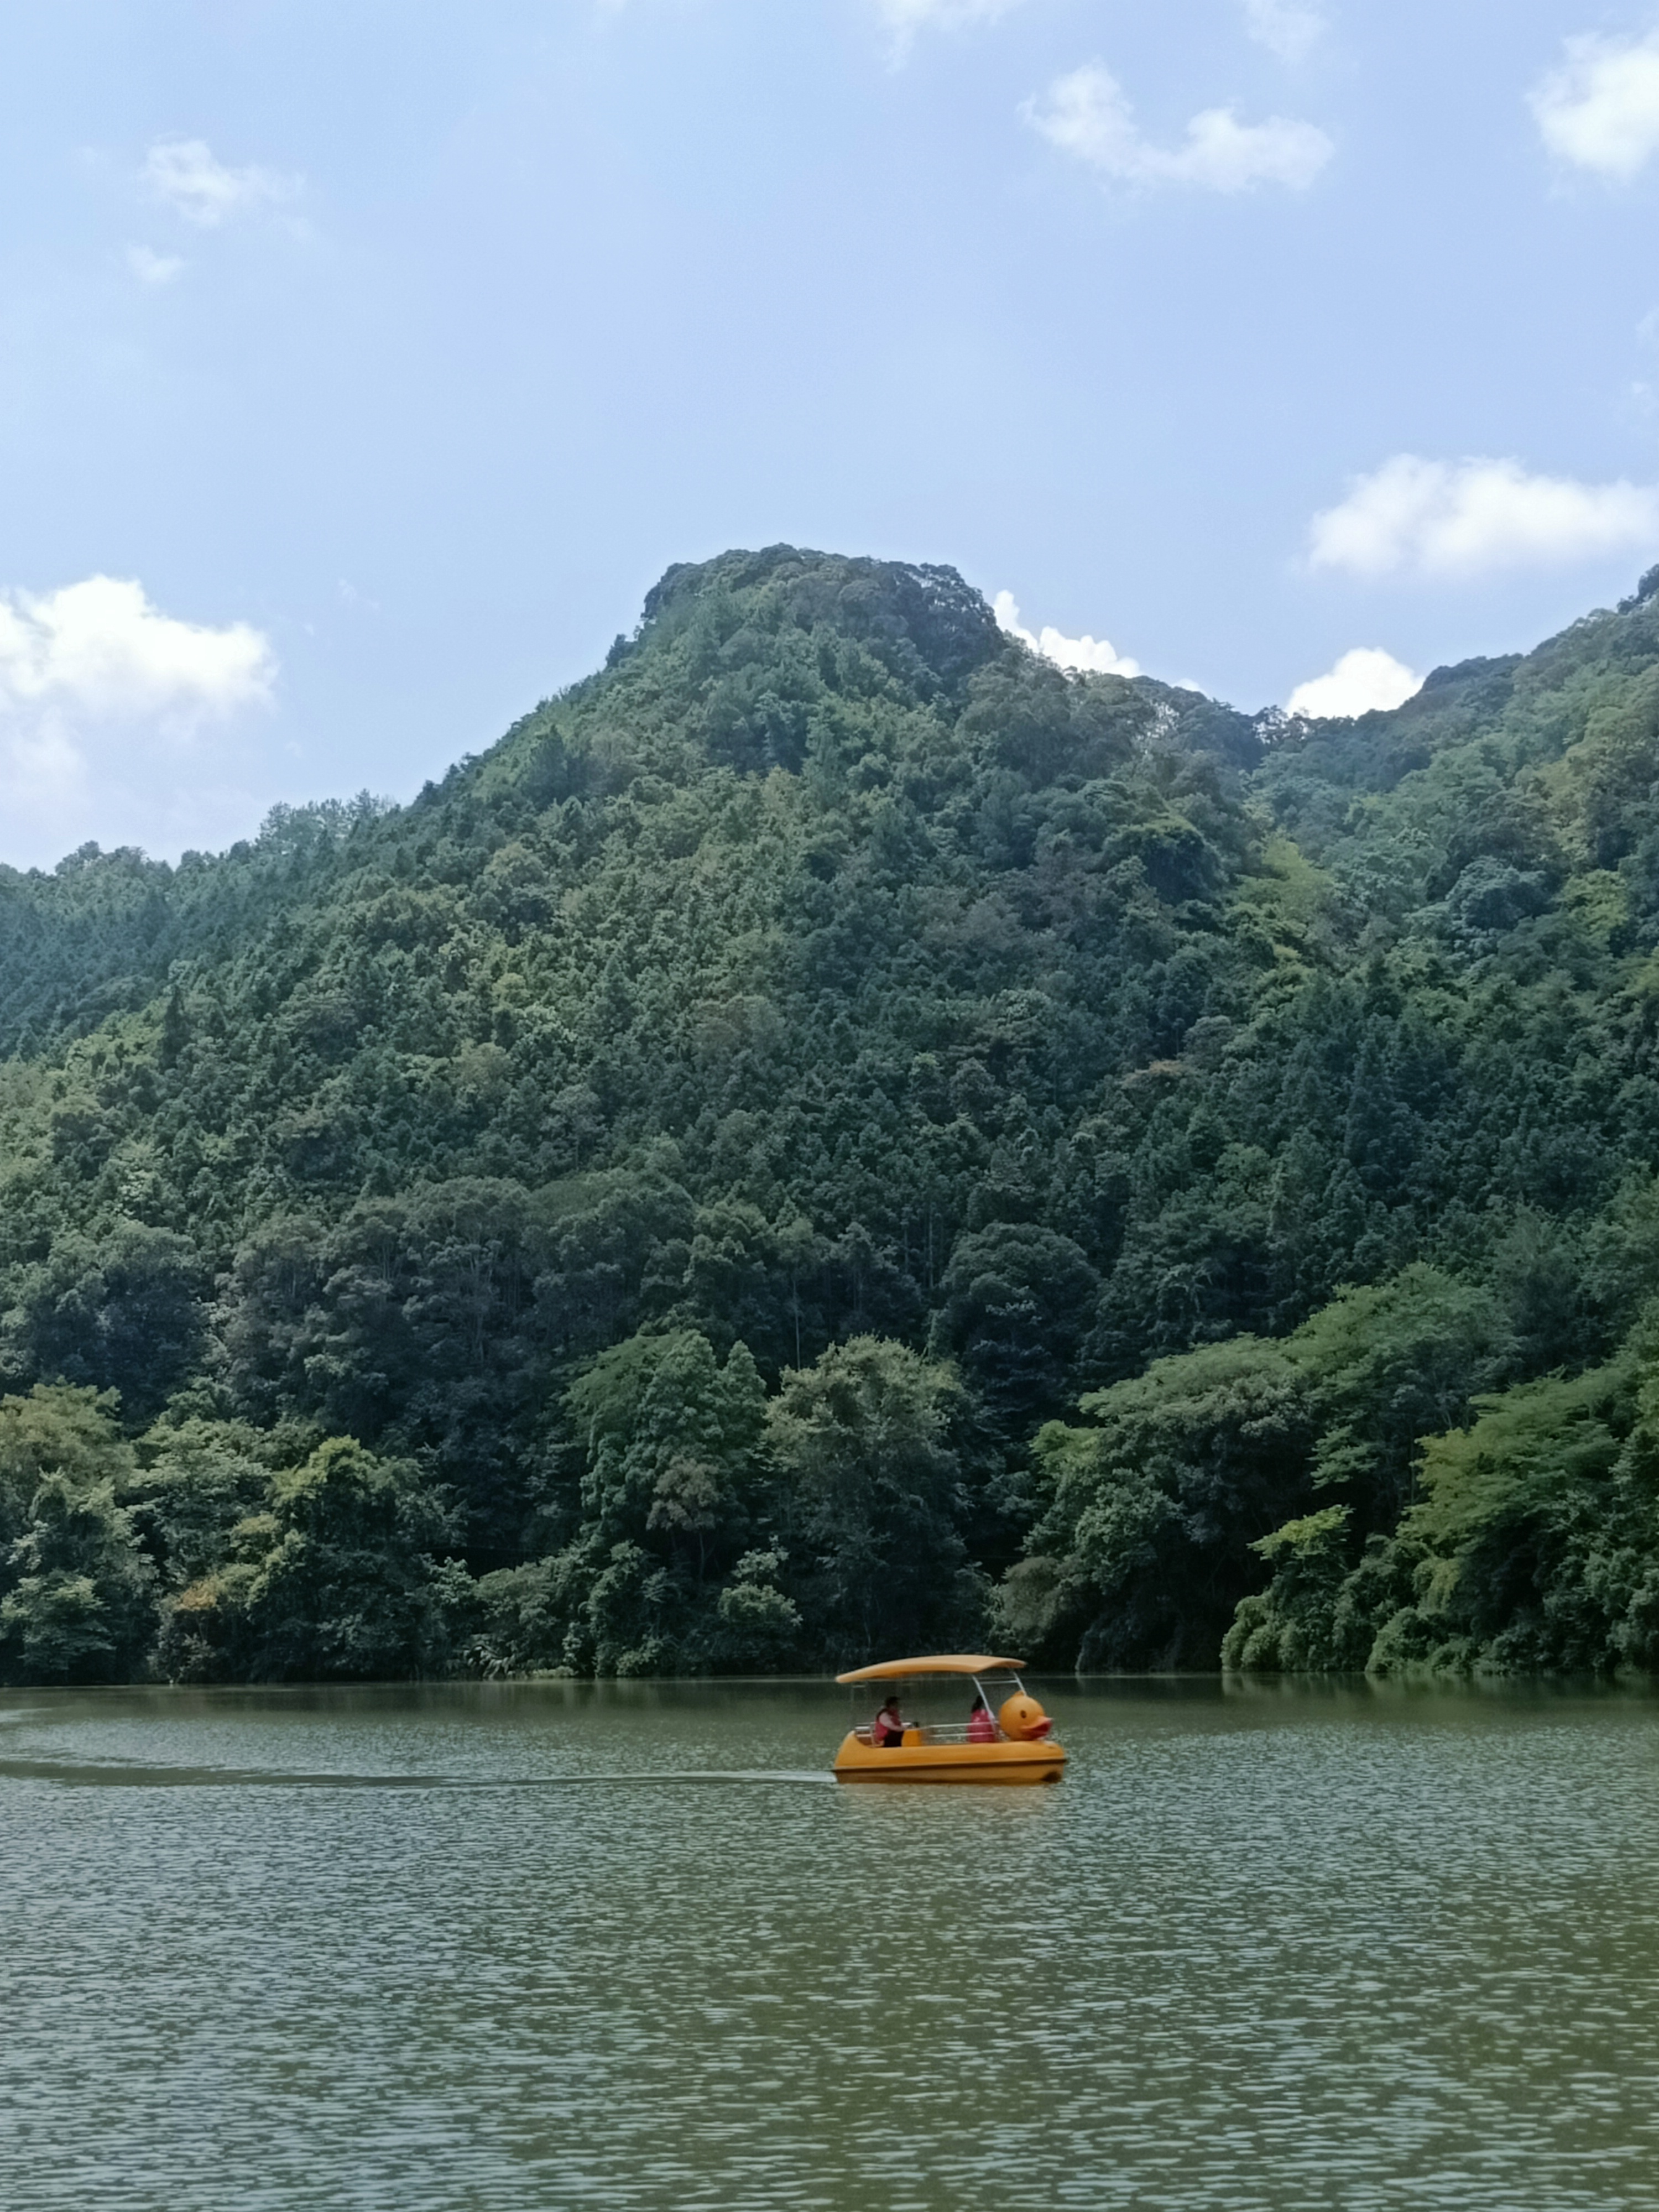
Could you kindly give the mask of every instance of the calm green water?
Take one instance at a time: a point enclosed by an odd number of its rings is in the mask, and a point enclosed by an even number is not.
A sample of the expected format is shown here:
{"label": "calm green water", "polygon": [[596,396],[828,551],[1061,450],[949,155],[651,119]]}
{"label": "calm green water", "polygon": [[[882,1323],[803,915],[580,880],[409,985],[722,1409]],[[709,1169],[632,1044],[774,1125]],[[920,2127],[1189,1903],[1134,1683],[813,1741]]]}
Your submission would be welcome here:
{"label": "calm green water", "polygon": [[822,1776],[848,1710],[842,1693],[798,1686],[535,1686],[353,1692],[8,1693],[0,1698],[0,2202],[33,2212],[290,2212],[290,2208],[600,2208],[1000,2212],[1008,2208],[1659,2208],[1659,1705],[1635,1698],[1232,1692],[1194,1683],[1048,1690],[1073,1762],[1060,1788],[1031,1791],[837,1790]]}

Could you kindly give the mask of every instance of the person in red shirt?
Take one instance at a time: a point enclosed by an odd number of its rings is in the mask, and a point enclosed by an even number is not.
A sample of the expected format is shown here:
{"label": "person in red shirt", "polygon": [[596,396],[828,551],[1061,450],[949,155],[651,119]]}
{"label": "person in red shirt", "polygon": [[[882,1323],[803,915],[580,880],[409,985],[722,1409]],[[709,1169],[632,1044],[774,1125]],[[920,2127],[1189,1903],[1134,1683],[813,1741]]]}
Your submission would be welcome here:
{"label": "person in red shirt", "polygon": [[982,1696],[975,1696],[967,1725],[967,1740],[970,1744],[996,1741],[998,1733],[996,1723],[988,1711]]}
{"label": "person in red shirt", "polygon": [[906,1724],[901,1715],[898,1695],[895,1692],[888,1698],[878,1713],[872,1725],[872,1741],[878,1747],[893,1747],[901,1745]]}

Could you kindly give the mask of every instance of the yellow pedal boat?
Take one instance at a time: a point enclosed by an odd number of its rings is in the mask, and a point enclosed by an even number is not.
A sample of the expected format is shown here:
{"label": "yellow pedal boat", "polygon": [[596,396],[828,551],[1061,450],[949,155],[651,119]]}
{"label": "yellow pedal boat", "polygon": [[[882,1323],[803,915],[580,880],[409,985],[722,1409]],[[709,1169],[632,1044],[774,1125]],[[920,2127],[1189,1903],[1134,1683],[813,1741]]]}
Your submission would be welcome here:
{"label": "yellow pedal boat", "polygon": [[847,1733],[833,1764],[838,1782],[1032,1784],[1058,1781],[1067,1756],[1053,1737],[1051,1719],[1023,1686],[1021,1661],[988,1655],[936,1655],[878,1663],[837,1675],[842,1685],[894,1684],[908,1679],[955,1677],[972,1682],[984,1711],[973,1723],[904,1723],[899,1729],[857,1724]]}

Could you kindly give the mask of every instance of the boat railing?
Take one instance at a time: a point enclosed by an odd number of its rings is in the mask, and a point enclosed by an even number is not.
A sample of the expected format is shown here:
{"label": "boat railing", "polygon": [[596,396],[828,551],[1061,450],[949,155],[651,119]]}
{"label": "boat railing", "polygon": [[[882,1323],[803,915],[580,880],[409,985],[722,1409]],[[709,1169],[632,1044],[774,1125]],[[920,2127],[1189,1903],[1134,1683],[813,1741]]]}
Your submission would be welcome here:
{"label": "boat railing", "polygon": [[[968,1724],[960,1723],[925,1724],[908,1730],[907,1735],[918,1736],[922,1746],[949,1745],[1007,1741],[999,1728],[994,1736],[970,1735]],[[860,1742],[873,1744],[873,1730],[868,1726],[859,1726],[853,1732]]]}

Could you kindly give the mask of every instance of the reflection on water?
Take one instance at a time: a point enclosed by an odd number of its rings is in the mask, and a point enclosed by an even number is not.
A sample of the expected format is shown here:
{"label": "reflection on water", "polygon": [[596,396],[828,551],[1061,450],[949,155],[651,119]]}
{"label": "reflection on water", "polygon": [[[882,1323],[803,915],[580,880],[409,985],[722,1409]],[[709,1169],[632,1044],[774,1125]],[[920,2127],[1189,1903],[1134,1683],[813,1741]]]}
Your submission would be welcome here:
{"label": "reflection on water", "polygon": [[1638,1697],[1227,1689],[1197,1682],[1043,1687],[1073,1759],[1054,1790],[836,1790],[824,1774],[848,1711],[843,1694],[805,1686],[517,1686],[398,1691],[0,1695],[0,2200],[76,2212],[289,2212],[301,2206],[432,2212],[555,2207],[986,2212],[1077,2205],[1297,2212],[1297,2208],[1659,2208],[1659,1705]]}

